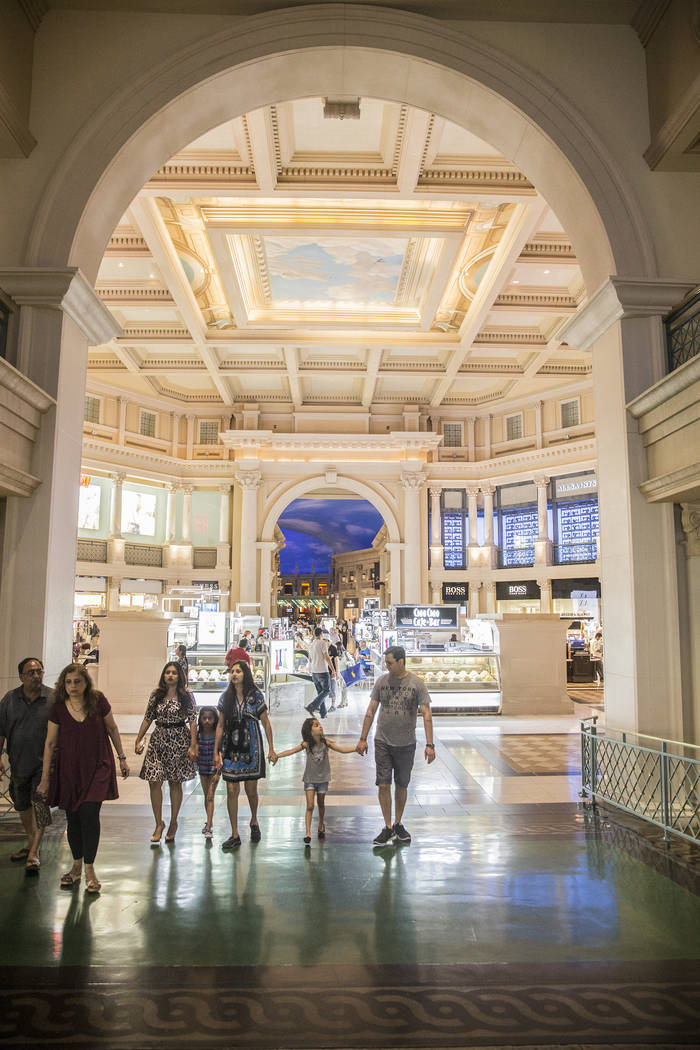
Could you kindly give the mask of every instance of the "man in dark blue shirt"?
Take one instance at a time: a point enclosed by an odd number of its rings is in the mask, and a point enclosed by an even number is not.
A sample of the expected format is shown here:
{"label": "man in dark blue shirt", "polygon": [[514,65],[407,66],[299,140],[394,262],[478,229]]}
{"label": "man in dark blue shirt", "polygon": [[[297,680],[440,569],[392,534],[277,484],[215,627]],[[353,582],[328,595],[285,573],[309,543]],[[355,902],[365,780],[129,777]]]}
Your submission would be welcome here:
{"label": "man in dark blue shirt", "polygon": [[44,668],[41,659],[28,657],[19,662],[18,669],[21,685],[7,693],[0,702],[0,778],[7,774],[1,757],[6,742],[10,763],[10,794],[15,809],[19,814],[27,839],[27,845],[10,856],[12,861],[25,861],[27,873],[33,874],[38,872],[40,864],[38,852],[43,834],[43,827],[37,827],[32,802],[35,790],[41,778],[43,755],[49,708],[54,692],[43,685]]}

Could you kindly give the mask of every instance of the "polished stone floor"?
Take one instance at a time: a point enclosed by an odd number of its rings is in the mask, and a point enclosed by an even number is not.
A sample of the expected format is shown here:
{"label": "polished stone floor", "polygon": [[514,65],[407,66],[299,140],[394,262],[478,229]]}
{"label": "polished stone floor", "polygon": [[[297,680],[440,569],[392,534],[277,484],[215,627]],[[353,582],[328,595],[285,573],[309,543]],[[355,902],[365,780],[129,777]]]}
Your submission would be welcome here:
{"label": "polished stone floor", "polygon": [[[247,807],[242,806],[242,847],[232,855],[219,849],[228,832],[224,790],[218,790],[214,843],[204,841],[202,795],[197,784],[188,785],[176,844],[150,847],[152,823],[145,784],[134,776],[124,784],[120,801],[103,806],[103,834],[96,866],[104,887],[99,899],[57,886],[70,858],[60,820],[47,834],[38,878],[25,877],[21,867],[0,859],[0,1039],[6,1045],[113,1047],[259,1047],[700,1046],[700,865],[691,854],[674,858],[650,833],[640,834],[633,821],[583,809],[579,802],[577,718],[588,711],[578,703],[575,716],[555,719],[436,718],[437,761],[416,764],[404,821],[414,837],[411,846],[374,849],[371,840],[380,827],[372,759],[334,754],[326,839],[303,848],[302,757],[281,759],[262,786],[262,843],[249,843]],[[325,732],[339,743],[354,743],[369,694],[357,690],[348,709],[328,716]],[[295,744],[301,719],[294,696],[280,696],[271,716],[278,750]],[[12,851],[12,824],[2,823],[0,853]],[[121,725],[129,746],[138,718]]]}

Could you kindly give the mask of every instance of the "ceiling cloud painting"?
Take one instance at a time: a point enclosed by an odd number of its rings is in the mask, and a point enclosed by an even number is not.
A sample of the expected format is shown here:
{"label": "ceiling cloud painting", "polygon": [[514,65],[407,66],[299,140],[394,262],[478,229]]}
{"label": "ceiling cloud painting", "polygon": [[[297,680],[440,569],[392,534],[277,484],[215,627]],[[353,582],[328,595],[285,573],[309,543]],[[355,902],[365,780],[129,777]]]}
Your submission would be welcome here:
{"label": "ceiling cloud painting", "polygon": [[264,241],[273,300],[277,306],[287,302],[351,302],[367,304],[389,304],[394,302],[408,241],[404,238],[265,237]]}
{"label": "ceiling cloud painting", "polygon": [[279,518],[278,524],[285,537],[286,546],[280,551],[280,566],[283,574],[316,572],[322,574],[329,574],[331,566],[331,559],[334,554],[369,548],[383,523],[381,515],[368,501],[351,499],[328,500],[318,499],[299,499],[292,502]]}

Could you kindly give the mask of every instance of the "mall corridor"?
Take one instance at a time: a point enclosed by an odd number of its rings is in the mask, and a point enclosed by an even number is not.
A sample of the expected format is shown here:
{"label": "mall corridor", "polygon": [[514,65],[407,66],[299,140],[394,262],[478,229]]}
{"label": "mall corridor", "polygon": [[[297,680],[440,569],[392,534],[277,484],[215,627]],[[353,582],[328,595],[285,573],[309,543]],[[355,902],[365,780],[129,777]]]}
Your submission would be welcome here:
{"label": "mall corridor", "polygon": [[[228,831],[223,786],[218,790],[213,843],[202,837],[202,790],[190,783],[175,845],[149,846],[152,822],[146,785],[134,775],[141,761],[133,755],[133,735],[123,735],[132,771],[118,802],[105,805],[98,868],[103,888],[98,898],[57,886],[69,856],[61,823],[48,830],[37,879],[9,862],[13,828],[3,822],[0,890],[3,949],[0,1038],[9,1046],[144,1048],[216,1047],[375,1048],[386,1047],[697,1046],[700,1027],[700,864],[694,847],[664,849],[660,835],[617,813],[585,809],[578,803],[580,757],[577,719],[592,711],[578,703],[575,716],[549,719],[448,718],[436,722],[437,761],[429,767],[418,762],[404,820],[414,839],[409,847],[374,848],[371,841],[380,826],[371,756],[335,755],[328,801],[326,839],[304,849],[300,757],[281,760],[262,784],[262,843],[250,845],[244,807],[241,848],[232,854],[220,851]],[[355,688],[348,709],[328,716],[324,729],[338,744],[353,744],[369,692]],[[301,716],[287,697],[271,714],[277,749],[295,744]]]}

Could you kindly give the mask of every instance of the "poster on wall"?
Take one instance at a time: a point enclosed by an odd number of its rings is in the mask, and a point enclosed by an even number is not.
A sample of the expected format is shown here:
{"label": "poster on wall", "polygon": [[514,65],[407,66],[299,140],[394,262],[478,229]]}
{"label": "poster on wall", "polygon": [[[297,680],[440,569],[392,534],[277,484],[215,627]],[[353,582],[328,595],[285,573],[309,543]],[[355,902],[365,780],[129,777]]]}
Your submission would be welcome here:
{"label": "poster on wall", "polygon": [[156,526],[156,498],[155,494],[124,490],[122,496],[122,533],[132,535],[155,536]]}
{"label": "poster on wall", "polygon": [[225,644],[226,613],[200,610],[199,615],[198,645],[202,646],[214,646],[224,648]]}
{"label": "poster on wall", "polygon": [[100,516],[101,496],[102,490],[100,486],[90,484],[86,487],[82,485],[80,489],[79,502],[78,529],[99,530],[100,524]]}
{"label": "poster on wall", "polygon": [[294,643],[290,640],[279,640],[275,639],[270,642],[270,674],[289,674],[294,672]]}

